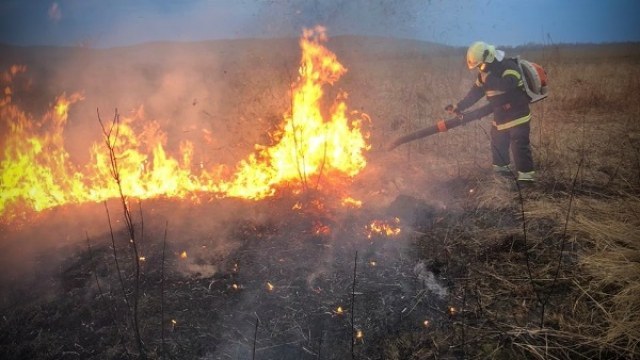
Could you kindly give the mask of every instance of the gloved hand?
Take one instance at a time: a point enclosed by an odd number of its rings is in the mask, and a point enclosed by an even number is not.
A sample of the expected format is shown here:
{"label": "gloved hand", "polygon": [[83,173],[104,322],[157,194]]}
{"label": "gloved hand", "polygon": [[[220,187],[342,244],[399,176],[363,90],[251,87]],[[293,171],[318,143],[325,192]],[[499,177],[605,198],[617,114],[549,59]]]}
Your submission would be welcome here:
{"label": "gloved hand", "polygon": [[455,115],[462,120],[463,114],[455,105],[450,104],[445,107],[445,111],[446,111],[450,114]]}
{"label": "gloved hand", "polygon": [[450,114],[458,114],[459,112],[459,111],[456,106],[452,104],[448,104],[445,108],[445,111],[449,113]]}

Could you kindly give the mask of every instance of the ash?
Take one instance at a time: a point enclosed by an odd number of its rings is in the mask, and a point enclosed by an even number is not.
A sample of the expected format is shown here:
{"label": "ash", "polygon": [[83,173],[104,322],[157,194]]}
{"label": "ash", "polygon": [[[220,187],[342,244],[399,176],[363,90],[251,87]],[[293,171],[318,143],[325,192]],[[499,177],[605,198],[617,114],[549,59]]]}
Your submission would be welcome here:
{"label": "ash", "polygon": [[[197,205],[168,200],[154,200],[142,204],[139,225],[144,220],[144,238],[139,241],[143,257],[140,290],[140,315],[141,333],[148,357],[212,359],[344,359],[353,356],[362,359],[380,359],[385,339],[410,331],[433,331],[447,325],[448,284],[431,262],[419,261],[414,242],[433,220],[434,212],[414,199],[400,197],[385,209],[346,208],[314,199],[279,199],[257,202],[223,199],[210,200]],[[83,358],[118,357],[134,352],[127,317],[113,259],[110,233],[103,233],[88,236],[92,251],[88,252],[83,238],[73,245],[65,245],[70,255],[55,266],[30,268],[33,282],[19,276],[3,280],[3,288],[13,290],[2,295],[6,323],[25,321],[33,312],[59,313],[61,308],[71,309],[67,317],[42,319],[59,343],[49,345],[78,354]],[[124,230],[115,229],[116,247],[126,288],[131,290],[133,273]],[[370,225],[373,221],[397,227],[400,231],[391,235],[373,231]],[[65,230],[81,239],[81,230],[66,226]],[[33,284],[43,283],[43,277],[49,285],[37,293]],[[9,311],[19,300],[22,306],[9,317]],[[29,349],[34,347],[33,340],[19,339]],[[66,222],[57,213],[48,221]],[[16,359],[25,354],[18,349],[12,349]],[[73,208],[65,214],[76,216]],[[95,216],[86,220],[95,224]],[[44,325],[27,323],[26,327]]]}

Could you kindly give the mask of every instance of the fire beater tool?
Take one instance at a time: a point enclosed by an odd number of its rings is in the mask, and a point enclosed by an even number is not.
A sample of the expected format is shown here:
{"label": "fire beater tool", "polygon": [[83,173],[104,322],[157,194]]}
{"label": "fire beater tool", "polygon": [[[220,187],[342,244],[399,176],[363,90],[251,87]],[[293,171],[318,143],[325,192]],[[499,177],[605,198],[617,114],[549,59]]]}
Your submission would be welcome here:
{"label": "fire beater tool", "polygon": [[479,119],[480,117],[474,110],[467,113],[459,113],[453,118],[446,120],[439,120],[436,124],[416,131],[399,137],[396,139],[386,147],[387,151],[390,151],[403,144],[409,142],[436,134],[436,133],[445,132],[450,129],[466,124],[471,121]]}

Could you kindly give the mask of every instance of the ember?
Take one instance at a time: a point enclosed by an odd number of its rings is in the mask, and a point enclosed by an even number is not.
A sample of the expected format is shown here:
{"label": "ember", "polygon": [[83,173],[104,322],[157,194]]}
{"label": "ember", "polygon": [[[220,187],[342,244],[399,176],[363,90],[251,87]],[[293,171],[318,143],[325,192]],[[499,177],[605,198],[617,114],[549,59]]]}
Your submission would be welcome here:
{"label": "ember", "polygon": [[314,222],[314,234],[319,235],[328,235],[331,233],[331,229],[326,225],[319,222]]}

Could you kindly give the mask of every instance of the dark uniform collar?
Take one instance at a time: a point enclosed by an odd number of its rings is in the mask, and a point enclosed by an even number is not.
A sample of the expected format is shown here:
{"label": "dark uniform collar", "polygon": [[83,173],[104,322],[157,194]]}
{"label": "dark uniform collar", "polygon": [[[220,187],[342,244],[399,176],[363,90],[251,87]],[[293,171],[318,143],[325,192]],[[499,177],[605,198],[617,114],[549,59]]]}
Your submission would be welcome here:
{"label": "dark uniform collar", "polygon": [[494,61],[490,63],[482,63],[478,69],[482,72],[488,73],[498,69],[502,66],[502,62],[497,60],[498,59],[494,59]]}

